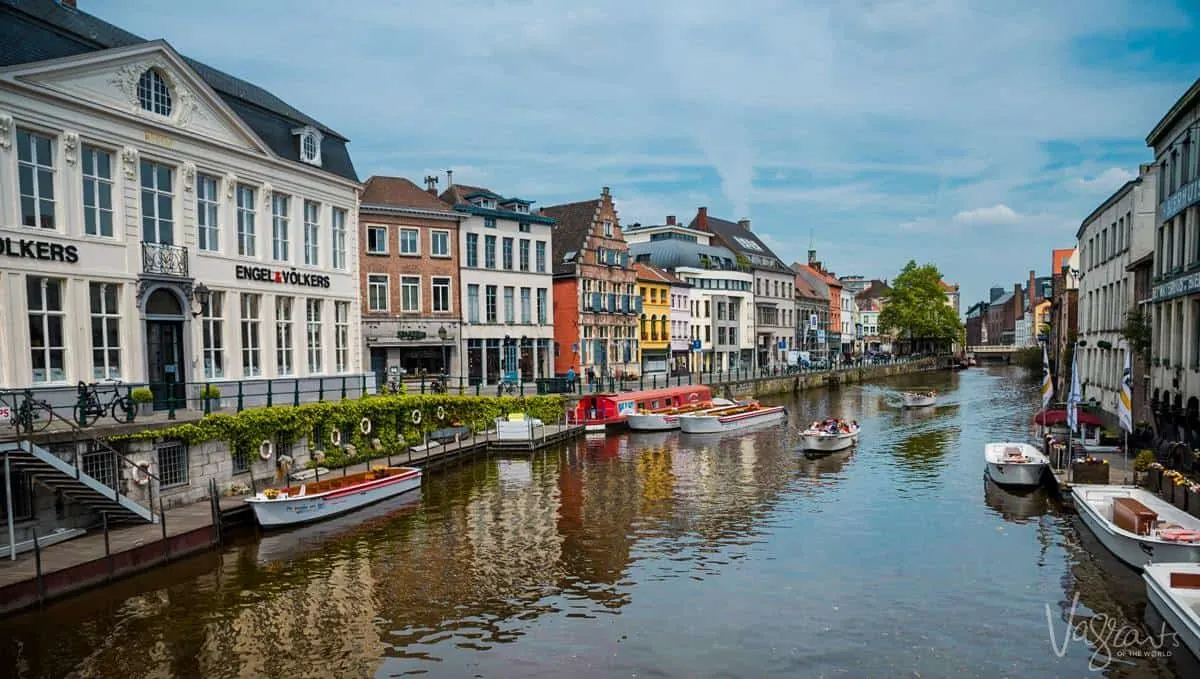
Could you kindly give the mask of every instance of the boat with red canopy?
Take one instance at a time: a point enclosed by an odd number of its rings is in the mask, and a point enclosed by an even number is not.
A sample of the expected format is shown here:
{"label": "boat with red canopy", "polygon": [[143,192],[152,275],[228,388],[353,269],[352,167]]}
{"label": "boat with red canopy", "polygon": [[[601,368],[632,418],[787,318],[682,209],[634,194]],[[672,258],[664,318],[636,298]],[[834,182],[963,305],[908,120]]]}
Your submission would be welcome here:
{"label": "boat with red canopy", "polygon": [[586,431],[604,431],[610,428],[625,427],[628,416],[640,410],[647,411],[712,401],[712,391],[708,385],[683,385],[677,387],[610,393],[586,394],[569,413],[571,422],[584,425]]}

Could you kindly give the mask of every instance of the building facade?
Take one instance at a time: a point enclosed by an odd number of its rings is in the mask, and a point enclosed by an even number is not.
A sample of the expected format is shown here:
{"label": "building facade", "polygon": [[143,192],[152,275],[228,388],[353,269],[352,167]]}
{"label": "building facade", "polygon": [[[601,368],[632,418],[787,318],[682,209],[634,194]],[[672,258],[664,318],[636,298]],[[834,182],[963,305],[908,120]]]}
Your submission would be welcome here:
{"label": "building facade", "polygon": [[1151,350],[1152,401],[1159,434],[1200,444],[1200,165],[1197,148],[1200,143],[1200,80],[1197,80],[1172,107],[1148,135],[1145,143],[1153,149],[1157,168],[1155,242],[1152,301],[1153,346]]}
{"label": "building facade", "polygon": [[1131,260],[1132,243],[1137,232],[1153,233],[1155,213],[1155,178],[1153,174],[1143,174],[1122,186],[1096,208],[1082,223],[1076,234],[1080,263],[1077,349],[1081,374],[1082,398],[1096,402],[1099,408],[1115,421],[1128,346],[1123,334],[1133,302],[1133,276],[1128,270]]}
{"label": "building facade", "polygon": [[518,198],[507,198],[485,188],[456,184],[448,172],[446,189],[439,198],[465,216],[459,226],[459,294],[462,310],[461,336],[459,349],[465,368],[463,373],[469,385],[494,385],[533,381],[538,378],[552,376],[554,327],[551,318],[552,303],[551,242],[554,219],[530,212],[531,201]]}
{"label": "building facade", "polygon": [[716,372],[752,369],[754,319],[753,312],[753,273],[749,266],[739,262],[736,254],[729,249],[713,244],[713,234],[676,223],[674,216],[668,216],[666,224],[649,226],[633,225],[624,232],[635,262],[652,264],[670,272],[687,284],[691,323],[689,336],[692,342],[690,370],[698,372]]}
{"label": "building facade", "polygon": [[988,306],[988,302],[979,302],[968,308],[965,318],[966,343],[968,347],[980,346],[988,344],[987,337],[987,327],[985,321]]}
{"label": "building facade", "polygon": [[13,322],[0,345],[0,386],[74,395],[77,381],[149,384],[159,408],[192,406],[206,382],[226,392],[261,393],[273,377],[305,381],[303,400],[314,400],[318,391],[307,382],[362,376],[356,218],[359,184],[342,136],[261,89],[183,58],[165,41],[146,41],[78,11],[51,3],[0,6],[0,22],[16,24],[24,39],[16,49],[0,50],[0,227],[7,256],[0,264],[0,311]]}
{"label": "building facade", "polygon": [[672,296],[672,275],[650,264],[634,263],[634,268],[637,278],[637,289],[642,302],[642,311],[639,318],[640,371],[642,375],[665,374],[671,371],[673,338],[679,334],[672,316],[675,301]]}
{"label": "building facade", "polygon": [[460,348],[459,224],[466,216],[438,198],[432,184],[425,190],[405,178],[373,176],[366,181],[359,211],[360,294],[363,313],[363,338],[368,364],[379,382],[416,374],[445,375],[452,380],[464,374]]}
{"label": "building facade", "polygon": [[687,374],[691,369],[692,341],[691,332],[692,322],[690,296],[691,285],[663,268],[657,270],[670,280],[670,321],[671,335],[670,350],[672,374],[677,375]]}
{"label": "building facade", "polygon": [[1065,401],[1070,385],[1070,366],[1077,337],[1078,321],[1077,299],[1079,276],[1079,261],[1077,248],[1052,250],[1052,289],[1049,357],[1054,375],[1054,387],[1058,400]]}
{"label": "building facade", "polygon": [[818,356],[828,359],[825,337],[828,330],[830,309],[829,298],[829,289],[819,277],[805,267],[801,267],[796,273],[794,286],[796,299],[796,325],[797,349],[809,352],[810,358]]}
{"label": "building facade", "polygon": [[887,329],[881,328],[879,324],[879,316],[885,306],[887,298],[891,291],[885,282],[880,280],[871,280],[866,288],[856,294],[855,305],[858,311],[858,318],[856,322],[856,329],[860,324],[862,339],[859,353],[888,353],[892,351],[892,344],[891,337]]}
{"label": "building facade", "polygon": [[700,207],[689,226],[698,230],[712,233],[716,242],[734,252],[741,264],[750,268],[754,274],[754,323],[752,331],[753,347],[741,360],[759,368],[769,369],[784,366],[788,350],[795,347],[795,314],[794,273],[752,232],[750,220],[744,219],[734,222],[709,216],[706,207]]}
{"label": "building facade", "polygon": [[842,296],[843,286],[834,273],[826,269],[818,258],[816,250],[810,249],[807,254],[808,260],[807,264],[793,263],[793,269],[806,271],[820,280],[828,290],[830,309],[828,324],[828,330],[825,334],[825,344],[827,348],[827,356],[831,363],[836,363],[842,360]]}
{"label": "building facade", "polygon": [[[639,360],[639,318],[641,314],[641,297],[636,293],[637,278],[609,188],[603,186],[600,198],[543,208],[539,214],[556,220],[553,229],[553,264],[555,295],[561,305],[555,311],[556,373],[564,373],[573,366],[578,374],[586,374],[590,370],[600,376],[635,375]],[[575,302],[566,301],[568,296],[574,296]]]}

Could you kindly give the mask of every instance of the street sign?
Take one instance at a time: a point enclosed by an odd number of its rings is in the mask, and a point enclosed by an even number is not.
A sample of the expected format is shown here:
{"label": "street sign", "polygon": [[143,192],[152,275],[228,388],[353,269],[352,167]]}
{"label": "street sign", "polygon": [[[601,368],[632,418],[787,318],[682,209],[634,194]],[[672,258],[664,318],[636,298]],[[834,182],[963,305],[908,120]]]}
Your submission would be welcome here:
{"label": "street sign", "polygon": [[702,345],[700,340],[694,339],[691,344],[691,351],[701,351],[701,347]]}
{"label": "street sign", "polygon": [[824,343],[826,338],[824,330],[817,330],[817,343]]}
{"label": "street sign", "polygon": [[811,313],[809,317],[809,325],[811,329],[816,329],[818,326],[818,315],[815,313]]}

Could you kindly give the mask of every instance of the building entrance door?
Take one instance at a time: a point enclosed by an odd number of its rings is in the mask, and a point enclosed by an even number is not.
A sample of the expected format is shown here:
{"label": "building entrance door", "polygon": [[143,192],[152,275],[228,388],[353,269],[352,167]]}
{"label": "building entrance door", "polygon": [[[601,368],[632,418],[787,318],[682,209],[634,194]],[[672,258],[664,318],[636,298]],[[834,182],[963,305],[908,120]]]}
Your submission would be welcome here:
{"label": "building entrance door", "polygon": [[146,328],[148,363],[148,378],[150,388],[154,395],[154,408],[158,410],[170,408],[172,399],[175,409],[186,408],[186,403],[183,340],[183,321],[146,320]]}

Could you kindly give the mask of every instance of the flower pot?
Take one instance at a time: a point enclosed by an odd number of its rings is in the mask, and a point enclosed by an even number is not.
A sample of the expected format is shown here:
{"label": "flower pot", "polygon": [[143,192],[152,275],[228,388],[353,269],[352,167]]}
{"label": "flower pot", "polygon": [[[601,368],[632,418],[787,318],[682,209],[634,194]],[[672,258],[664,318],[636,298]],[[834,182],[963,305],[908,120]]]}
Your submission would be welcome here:
{"label": "flower pot", "polygon": [[1174,482],[1171,478],[1164,477],[1161,481],[1161,486],[1158,493],[1161,498],[1169,503],[1173,503]]}
{"label": "flower pot", "polygon": [[1192,515],[1200,518],[1200,492],[1196,492],[1195,490],[1187,490],[1187,511]]}
{"label": "flower pot", "polygon": [[137,409],[137,415],[144,416],[149,416],[154,414],[154,406],[153,402],[136,403]]}
{"label": "flower pot", "polygon": [[1173,499],[1172,503],[1180,509],[1186,511],[1188,507],[1188,489],[1186,486],[1176,485],[1174,489]]}
{"label": "flower pot", "polygon": [[1078,462],[1072,463],[1072,483],[1077,484],[1109,484],[1109,465],[1105,464],[1090,464]]}
{"label": "flower pot", "polygon": [[1161,486],[1162,470],[1153,468],[1149,468],[1142,474],[1141,485],[1149,491],[1153,493],[1157,493]]}

